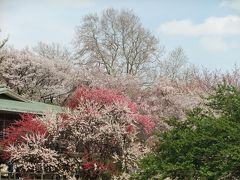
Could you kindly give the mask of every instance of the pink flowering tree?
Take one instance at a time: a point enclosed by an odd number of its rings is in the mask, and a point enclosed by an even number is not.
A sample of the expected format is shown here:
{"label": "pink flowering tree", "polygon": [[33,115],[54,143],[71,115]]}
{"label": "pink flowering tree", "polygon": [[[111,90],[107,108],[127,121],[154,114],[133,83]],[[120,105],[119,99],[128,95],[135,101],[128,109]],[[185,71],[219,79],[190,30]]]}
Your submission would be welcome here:
{"label": "pink flowering tree", "polygon": [[[5,148],[6,152],[10,153],[12,162],[23,172],[55,172],[68,178],[74,178],[76,173],[84,179],[96,179],[102,177],[108,178],[113,177],[117,177],[129,173],[137,167],[136,160],[147,152],[148,150],[145,144],[146,137],[148,137],[154,126],[151,120],[146,116],[139,114],[137,106],[132,102],[120,94],[111,90],[103,89],[80,87],[75,92],[70,99],[68,103],[68,109],[63,113],[59,115],[55,115],[50,113],[43,117],[35,117],[34,120],[43,126],[47,130],[43,133],[29,133],[21,134],[22,141],[18,143],[14,141],[5,144]],[[39,157],[40,154],[44,158]],[[22,129],[22,126],[17,127]]]}
{"label": "pink flowering tree", "polygon": [[[7,147],[14,145],[14,146],[17,145],[27,142],[26,141],[25,137],[29,135],[31,136],[36,135],[43,135],[43,137],[46,133],[46,129],[43,123],[39,121],[36,120],[33,115],[26,114],[22,114],[24,115],[21,115],[21,119],[12,124],[13,125],[6,129],[5,130],[5,137],[3,141],[1,142],[1,146],[6,148]],[[9,159],[11,155],[9,152],[4,151],[1,155],[2,160],[4,160],[4,161]]]}

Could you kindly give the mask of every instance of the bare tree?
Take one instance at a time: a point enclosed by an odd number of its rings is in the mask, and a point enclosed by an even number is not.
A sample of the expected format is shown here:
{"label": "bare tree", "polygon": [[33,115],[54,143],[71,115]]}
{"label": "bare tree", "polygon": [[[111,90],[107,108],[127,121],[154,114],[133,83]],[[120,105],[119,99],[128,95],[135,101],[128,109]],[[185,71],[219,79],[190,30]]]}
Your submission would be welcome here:
{"label": "bare tree", "polygon": [[169,79],[172,80],[176,80],[180,79],[184,80],[188,80],[192,78],[198,73],[197,70],[197,68],[193,65],[189,63],[188,64],[188,59],[184,51],[181,47],[178,47],[170,52],[167,57],[163,60],[160,60],[159,63],[159,69],[158,73],[160,77],[164,77]]}
{"label": "bare tree", "polygon": [[[9,37],[5,38],[2,40],[0,40],[0,49],[4,47],[3,46],[7,43],[8,39],[8,38]],[[0,31],[1,33],[1,28]]]}
{"label": "bare tree", "polygon": [[57,43],[53,43],[49,44],[41,42],[37,42],[39,43],[34,47],[33,46],[33,51],[39,55],[46,58],[51,59],[58,59],[65,60],[69,61],[71,58],[71,54],[69,50],[65,47]]}
{"label": "bare tree", "polygon": [[76,56],[79,64],[86,64],[104,69],[108,74],[112,75],[121,74],[140,75],[146,71],[154,61],[156,57],[161,51],[158,45],[158,39],[154,37],[151,33],[142,26],[138,17],[130,10],[123,10],[119,11],[112,9],[107,9],[99,16],[95,14],[88,15],[84,17],[81,25],[76,27],[75,39],[73,41],[76,53]]}

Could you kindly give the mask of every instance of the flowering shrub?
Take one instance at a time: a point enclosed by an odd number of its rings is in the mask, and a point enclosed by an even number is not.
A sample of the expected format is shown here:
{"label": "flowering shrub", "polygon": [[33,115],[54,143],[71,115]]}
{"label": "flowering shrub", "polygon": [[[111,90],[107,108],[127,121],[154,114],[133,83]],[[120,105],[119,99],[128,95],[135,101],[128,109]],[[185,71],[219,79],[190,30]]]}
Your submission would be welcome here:
{"label": "flowering shrub", "polygon": [[5,84],[16,92],[21,95],[25,95],[28,99],[34,99],[40,101],[44,101],[44,98],[50,96],[55,96],[64,93],[68,92],[72,86],[72,82],[76,82],[73,78],[73,74],[76,74],[76,72],[72,65],[62,59],[51,59],[44,57],[38,56],[34,53],[26,49],[22,50],[18,50],[13,48],[6,48],[0,52],[0,78],[1,83]]}
{"label": "flowering shrub", "polygon": [[[5,129],[5,138],[1,143],[2,146],[5,147],[12,145],[22,144],[22,143],[26,141],[25,136],[35,134],[42,135],[46,133],[46,129],[43,123],[34,119],[34,116],[26,114],[22,114],[24,115],[21,115],[21,120],[17,121],[10,126],[9,128]],[[2,152],[4,153],[0,156],[5,160],[9,159],[10,155],[8,152]]]}
{"label": "flowering shrub", "polygon": [[44,134],[40,135],[41,134],[34,134],[32,135],[28,134],[24,135],[26,136],[21,136],[24,141],[24,142],[17,144],[12,144],[7,147],[7,151],[12,153],[11,154],[11,160],[12,162],[16,162],[17,168],[21,170],[20,172],[22,173],[27,172],[39,172],[37,173],[46,172],[53,172],[57,170],[58,168],[59,162],[58,157],[59,159],[59,154],[54,150],[47,148],[47,144],[45,143],[47,140],[46,136]]}
{"label": "flowering shrub", "polygon": [[163,120],[171,117],[178,118],[185,118],[185,112],[199,105],[202,101],[201,96],[206,93],[202,88],[198,87],[198,83],[194,82],[189,83],[181,81],[176,82],[166,79],[162,78],[157,81],[149,88],[143,90],[140,100],[138,102],[140,111],[145,114],[149,115],[155,123],[155,129],[162,131],[166,131],[169,127]]}
{"label": "flowering shrub", "polygon": [[[143,143],[142,135],[147,136],[152,130],[154,125],[148,117],[143,115],[138,114],[136,105],[120,94],[111,90],[81,87],[76,90],[68,102],[69,109],[59,115],[47,114],[41,118],[38,117],[25,119],[15,123],[19,127],[14,127],[21,140],[20,142],[16,137],[9,134],[5,142],[5,150],[11,154],[11,161],[23,172],[29,171],[34,172],[39,172],[46,171],[57,172],[69,179],[74,178],[74,174],[78,174],[85,179],[96,179],[100,177],[104,177],[119,176],[123,173],[128,173],[137,167],[136,160],[149,150]],[[13,127],[7,131],[14,130]],[[32,125],[27,125],[27,122]]]}
{"label": "flowering shrub", "polygon": [[4,145],[12,144],[16,144],[20,143],[25,140],[21,137],[23,137],[28,134],[39,134],[41,135],[46,133],[46,129],[43,123],[40,122],[35,120],[33,115],[26,114],[22,114],[24,115],[21,115],[21,120],[17,121],[10,126],[9,128],[5,129],[5,132],[6,136],[3,142]]}
{"label": "flowering shrub", "polygon": [[80,107],[86,106],[88,101],[89,101],[95,104],[97,106],[94,108],[99,109],[103,108],[106,106],[115,105],[126,106],[128,115],[135,117],[135,120],[142,125],[142,126],[147,134],[148,133],[153,129],[154,125],[149,119],[149,117],[143,115],[139,115],[135,112],[137,112],[137,107],[135,103],[118,93],[112,90],[104,89],[99,89],[95,88],[91,89],[92,88],[80,87],[82,88],[78,88],[71,99],[68,104],[69,108],[74,109],[78,107],[76,106],[82,106]]}
{"label": "flowering shrub", "polygon": [[198,107],[188,112],[185,119],[169,119],[168,122],[171,128],[168,132],[160,133],[155,137],[156,143],[153,152],[141,159],[140,168],[134,179],[239,179],[240,175],[240,171],[239,167],[240,161],[240,138],[239,134],[240,128],[240,90],[234,86],[225,83],[217,86],[212,93],[204,101],[206,105],[204,108]]}
{"label": "flowering shrub", "polygon": [[96,89],[98,88],[92,89],[84,87],[82,87],[77,89],[69,103],[68,106],[72,109],[76,108],[80,103],[84,103],[87,101],[93,101],[101,105],[107,105],[115,103],[123,103],[127,104],[129,108],[132,112],[136,112],[136,105],[132,102],[129,100],[128,100],[120,94],[113,91],[114,90],[102,89]]}

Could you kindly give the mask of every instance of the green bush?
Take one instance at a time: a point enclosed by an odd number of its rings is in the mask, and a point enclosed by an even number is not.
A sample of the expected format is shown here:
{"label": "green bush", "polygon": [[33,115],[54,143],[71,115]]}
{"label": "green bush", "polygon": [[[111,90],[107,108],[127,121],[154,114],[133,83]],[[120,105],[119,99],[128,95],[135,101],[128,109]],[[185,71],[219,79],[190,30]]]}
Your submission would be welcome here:
{"label": "green bush", "polygon": [[187,114],[186,120],[171,119],[167,122],[173,127],[167,132],[158,134],[156,138],[156,146],[152,154],[150,154],[140,161],[140,171],[134,175],[132,179],[163,179],[168,177],[174,179],[240,179],[240,92],[236,87],[224,84],[216,87],[213,94],[212,94],[207,98],[206,107],[204,110],[200,108],[195,109]]}

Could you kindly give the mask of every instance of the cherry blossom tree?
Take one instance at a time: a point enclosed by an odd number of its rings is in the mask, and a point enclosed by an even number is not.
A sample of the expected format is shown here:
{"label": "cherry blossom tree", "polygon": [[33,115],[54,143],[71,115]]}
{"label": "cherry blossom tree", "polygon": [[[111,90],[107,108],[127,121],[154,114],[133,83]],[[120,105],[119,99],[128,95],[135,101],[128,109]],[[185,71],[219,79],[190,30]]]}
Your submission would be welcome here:
{"label": "cherry blossom tree", "polygon": [[73,77],[74,71],[70,64],[63,60],[59,59],[49,59],[42,57],[36,55],[26,49],[20,51],[12,48],[6,48],[0,52],[0,75],[1,81],[11,88],[15,90],[19,94],[24,95],[32,99],[43,101],[47,97],[54,97],[54,96],[65,92],[72,87],[72,81],[68,78]]}
{"label": "cherry blossom tree", "polygon": [[[86,87],[81,87],[77,89],[68,102],[68,109],[59,115],[49,113],[42,117],[32,117],[15,123],[15,127],[7,128],[8,136],[4,143],[5,151],[10,154],[10,159],[18,168],[22,172],[56,172],[68,178],[74,178],[76,174],[86,179],[96,179],[102,177],[117,177],[129,173],[137,167],[136,160],[148,151],[145,141],[154,128],[154,123],[146,116],[139,113],[136,104],[119,93],[112,90]],[[32,125],[24,123],[28,121]],[[38,156],[41,153],[43,157]],[[15,133],[9,134],[14,131],[15,129]]]}

